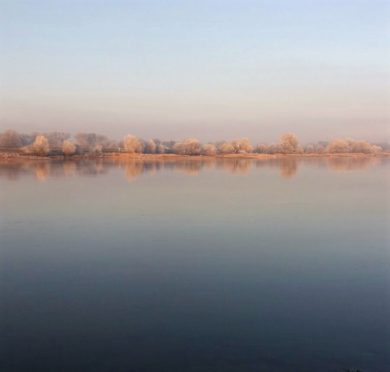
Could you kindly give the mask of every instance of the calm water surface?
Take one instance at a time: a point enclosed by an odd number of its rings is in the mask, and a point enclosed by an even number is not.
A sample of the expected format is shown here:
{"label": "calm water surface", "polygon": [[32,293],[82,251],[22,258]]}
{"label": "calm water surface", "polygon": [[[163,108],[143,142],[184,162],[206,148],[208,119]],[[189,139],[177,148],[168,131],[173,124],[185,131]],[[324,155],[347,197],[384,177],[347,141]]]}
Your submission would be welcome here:
{"label": "calm water surface", "polygon": [[328,159],[240,160],[201,161],[197,160],[156,162],[96,160],[90,161],[28,161],[0,163],[1,209],[0,222],[0,371],[202,371],[343,372],[346,368],[380,372],[390,371],[390,349],[389,192],[389,160],[333,158]]}

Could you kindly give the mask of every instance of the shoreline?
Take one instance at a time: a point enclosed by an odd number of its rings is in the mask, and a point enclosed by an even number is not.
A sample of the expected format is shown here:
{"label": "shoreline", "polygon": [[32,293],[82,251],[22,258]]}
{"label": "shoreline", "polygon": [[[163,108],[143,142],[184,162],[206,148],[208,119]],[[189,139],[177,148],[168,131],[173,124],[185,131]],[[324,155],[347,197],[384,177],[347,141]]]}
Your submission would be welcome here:
{"label": "shoreline", "polygon": [[106,153],[98,155],[89,154],[83,155],[74,155],[70,156],[60,155],[56,155],[40,156],[16,153],[0,152],[0,161],[7,160],[76,160],[110,159],[146,160],[198,160],[221,159],[275,159],[298,158],[332,158],[336,157],[353,158],[385,158],[390,157],[390,152],[372,154],[360,153],[322,153],[317,154],[313,153],[299,154],[260,154],[256,153],[240,154],[231,154],[207,156],[208,155],[190,155],[168,154],[148,154],[126,153]]}

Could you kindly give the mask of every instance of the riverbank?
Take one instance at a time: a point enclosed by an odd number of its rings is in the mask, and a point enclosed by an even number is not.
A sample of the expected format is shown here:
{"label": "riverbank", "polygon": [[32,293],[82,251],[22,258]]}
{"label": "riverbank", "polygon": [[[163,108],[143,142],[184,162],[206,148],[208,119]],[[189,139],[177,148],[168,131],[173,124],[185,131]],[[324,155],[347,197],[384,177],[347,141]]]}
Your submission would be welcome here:
{"label": "riverbank", "polygon": [[274,159],[297,158],[328,158],[337,157],[360,158],[372,157],[377,158],[390,157],[390,152],[385,152],[373,154],[357,153],[320,153],[286,154],[260,154],[256,153],[238,154],[220,154],[212,156],[200,155],[157,154],[120,153],[89,154],[68,156],[62,155],[56,155],[40,156],[24,154],[13,152],[0,152],[0,160],[24,159],[33,160],[69,160],[92,159],[99,159],[103,158],[108,159],[119,159],[123,160],[127,159],[148,160],[191,160],[214,159]]}

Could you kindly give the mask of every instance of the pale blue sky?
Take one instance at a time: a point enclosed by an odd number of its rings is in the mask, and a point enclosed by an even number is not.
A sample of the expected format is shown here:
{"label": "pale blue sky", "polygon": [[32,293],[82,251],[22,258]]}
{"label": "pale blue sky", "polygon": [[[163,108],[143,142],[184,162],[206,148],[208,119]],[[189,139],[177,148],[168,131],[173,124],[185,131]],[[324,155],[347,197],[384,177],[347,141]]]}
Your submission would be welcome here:
{"label": "pale blue sky", "polygon": [[332,0],[186,1],[150,1],[0,0],[0,74],[0,130],[11,128],[22,131],[94,131],[117,137],[129,132],[143,137],[178,138],[195,136],[203,140],[228,139],[239,136],[247,136],[256,141],[276,141],[282,132],[293,131],[304,141],[327,139],[340,136],[378,140],[387,139],[390,116],[389,1]]}

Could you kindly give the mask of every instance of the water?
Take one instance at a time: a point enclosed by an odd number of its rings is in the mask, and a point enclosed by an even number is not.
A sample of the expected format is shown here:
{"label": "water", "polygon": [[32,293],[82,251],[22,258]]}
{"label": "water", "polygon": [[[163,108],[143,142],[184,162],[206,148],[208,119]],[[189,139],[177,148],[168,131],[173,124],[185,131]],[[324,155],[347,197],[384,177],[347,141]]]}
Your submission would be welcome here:
{"label": "water", "polygon": [[241,371],[327,371],[343,371],[347,369],[384,372],[390,370],[389,287],[389,160],[338,158],[326,159],[306,158],[277,160],[141,161],[98,160],[84,161],[16,161],[0,163],[1,207],[0,244],[1,274],[0,371]]}

